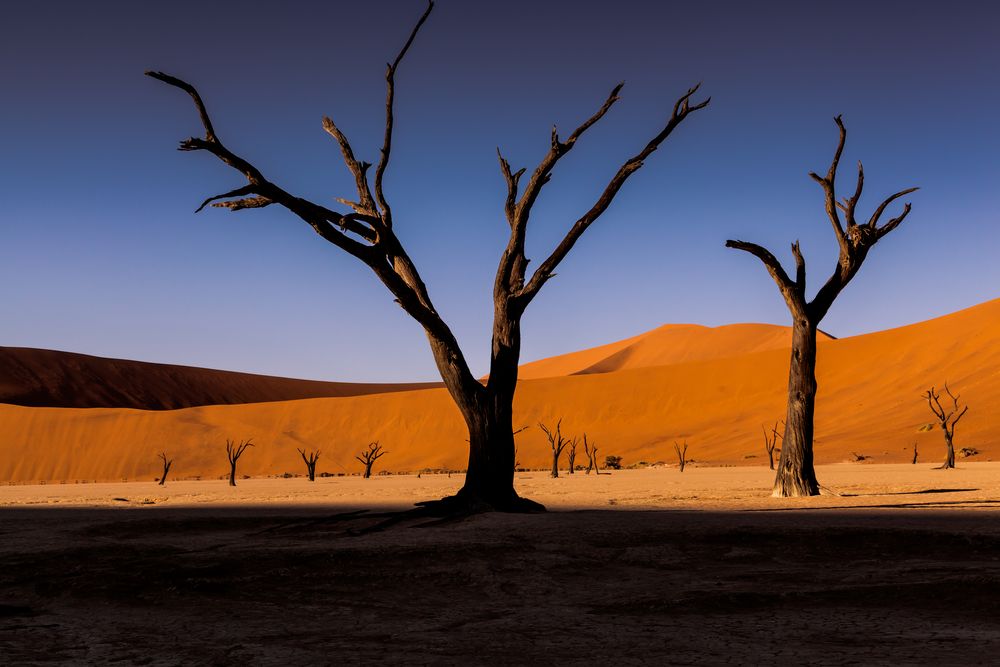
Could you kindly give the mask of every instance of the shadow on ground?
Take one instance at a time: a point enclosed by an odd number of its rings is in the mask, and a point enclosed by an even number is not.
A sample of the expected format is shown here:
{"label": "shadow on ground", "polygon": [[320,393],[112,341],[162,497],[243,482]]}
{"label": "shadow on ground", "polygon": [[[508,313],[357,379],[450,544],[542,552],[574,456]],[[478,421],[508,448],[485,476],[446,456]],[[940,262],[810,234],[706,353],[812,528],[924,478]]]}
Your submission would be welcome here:
{"label": "shadow on ground", "polygon": [[341,508],[215,508],[207,509],[0,509],[0,652],[6,664],[45,662],[159,664],[536,664],[544,662],[583,664],[804,663],[987,664],[1000,654],[1000,523],[994,511],[847,510],[756,513],[587,511],[515,516],[488,514],[433,528],[406,521],[379,532],[359,534],[385,517]]}

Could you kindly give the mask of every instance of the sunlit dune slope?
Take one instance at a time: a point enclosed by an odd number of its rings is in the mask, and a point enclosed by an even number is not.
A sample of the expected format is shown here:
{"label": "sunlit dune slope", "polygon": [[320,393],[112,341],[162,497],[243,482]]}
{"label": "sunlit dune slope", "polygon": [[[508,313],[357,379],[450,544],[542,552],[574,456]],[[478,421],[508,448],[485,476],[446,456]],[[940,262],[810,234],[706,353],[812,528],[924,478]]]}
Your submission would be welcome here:
{"label": "sunlit dune slope", "polygon": [[388,392],[435,386],[431,384],[365,384],[310,381],[164,364],[105,358],[67,352],[29,348],[0,347],[0,402],[35,407],[119,407],[154,410],[176,409],[201,405],[265,402],[319,397],[346,396]]}
{"label": "sunlit dune slope", "polygon": [[[156,454],[163,449],[176,460],[171,474],[217,476],[225,473],[225,439],[253,437],[256,444],[240,461],[240,473],[259,476],[302,471],[297,447],[320,448],[319,471],[356,471],[360,466],[352,457],[371,440],[379,439],[389,452],[375,468],[402,471],[433,467],[464,468],[467,454],[464,429],[456,409],[442,388],[388,394],[193,408],[161,412],[120,409],[56,409],[0,405],[0,480],[150,479],[158,472]],[[515,426],[532,426],[517,436],[518,460],[525,466],[544,467],[549,460],[549,448],[536,422],[563,419],[563,431],[572,435],[585,433],[598,444],[600,459],[609,454],[624,456],[624,463],[671,461],[673,440],[688,440],[690,458],[709,464],[764,464],[761,427],[783,417],[789,350],[773,349],[736,356],[609,372],[528,380],[520,383],[515,408]],[[944,454],[940,430],[919,431],[932,417],[920,393],[947,380],[971,407],[956,432],[956,446],[979,449],[978,461],[1000,456],[1000,421],[1000,304],[998,300],[934,320],[897,329],[823,343],[819,355],[816,459],[820,463],[847,461],[855,451],[877,462],[907,462],[917,442],[922,466],[938,462]]]}
{"label": "sunlit dune slope", "polygon": [[[603,373],[654,366],[659,366],[732,357],[762,351],[787,348],[791,342],[791,328],[765,324],[736,324],[712,327],[690,324],[668,324],[638,336],[606,345],[531,362],[520,367],[519,378],[532,379],[578,374]],[[831,338],[821,332],[820,339],[825,341]]]}

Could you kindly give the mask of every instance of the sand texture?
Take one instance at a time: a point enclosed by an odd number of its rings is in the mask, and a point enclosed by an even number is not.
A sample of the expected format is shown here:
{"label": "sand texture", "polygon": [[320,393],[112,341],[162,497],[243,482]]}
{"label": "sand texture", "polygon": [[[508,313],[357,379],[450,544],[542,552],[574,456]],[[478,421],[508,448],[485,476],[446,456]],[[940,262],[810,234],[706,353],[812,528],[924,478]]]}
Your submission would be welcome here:
{"label": "sand texture", "polygon": [[[166,450],[174,460],[173,476],[214,478],[226,473],[225,439],[253,438],[255,445],[240,462],[240,474],[263,476],[304,471],[296,448],[322,449],[318,470],[333,473],[358,471],[360,465],[353,458],[369,441],[379,440],[388,451],[375,470],[415,471],[427,468],[462,469],[467,461],[466,431],[456,409],[443,388],[357,396],[200,407],[172,410],[33,408],[0,404],[0,481],[153,479],[160,472],[156,453]],[[690,459],[709,465],[759,465],[766,460],[760,427],[784,416],[788,349],[773,349],[734,356],[620,370],[521,381],[515,403],[515,426],[532,426],[517,437],[518,459],[524,467],[540,468],[550,465],[548,446],[536,422],[563,419],[563,432],[587,435],[598,444],[600,458],[612,454],[624,457],[624,463],[672,461],[674,440],[688,440]],[[897,329],[821,343],[818,361],[819,394],[816,418],[816,458],[819,463],[851,462],[857,454],[879,463],[910,461],[915,442],[922,463],[944,459],[944,445],[939,429],[922,430],[933,418],[920,393],[947,380],[971,407],[956,431],[956,446],[978,449],[977,461],[995,458],[1000,434],[1000,299],[947,316]],[[695,327],[688,332],[695,337],[714,331]]]}
{"label": "sand texture", "polygon": [[519,475],[518,486],[555,510],[541,515],[488,514],[441,524],[407,519],[385,528],[383,510],[457,488],[459,476],[396,476],[370,479],[249,480],[232,489],[219,482],[147,483],[0,487],[0,654],[6,664],[393,664],[530,665],[799,664],[988,665],[1000,654],[1000,541],[999,464],[968,464],[947,472],[909,465],[821,465],[818,478],[843,495],[801,499],[769,499],[770,474],[758,468],[623,471],[611,475],[553,479],[535,473]]}

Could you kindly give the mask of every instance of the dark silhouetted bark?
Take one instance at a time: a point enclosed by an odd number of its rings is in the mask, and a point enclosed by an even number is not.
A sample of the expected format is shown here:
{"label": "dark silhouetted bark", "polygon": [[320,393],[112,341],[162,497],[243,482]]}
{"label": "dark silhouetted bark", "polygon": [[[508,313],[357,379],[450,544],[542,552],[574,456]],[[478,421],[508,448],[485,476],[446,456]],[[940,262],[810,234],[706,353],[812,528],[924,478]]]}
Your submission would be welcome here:
{"label": "dark silhouetted bark", "polygon": [[555,478],[559,478],[559,459],[562,452],[570,441],[562,436],[561,431],[561,418],[557,423],[555,430],[551,430],[543,424],[539,422],[539,426],[545,434],[550,446],[552,454],[552,464],[551,477]]}
{"label": "dark silhouetted bark", "polygon": [[918,451],[917,444],[918,443],[914,442],[913,449],[913,454],[911,463],[915,465],[918,461]]}
{"label": "dark silhouetted bark", "polygon": [[589,474],[593,470],[596,474],[600,474],[597,457],[597,450],[596,443],[589,442],[587,435],[584,433],[582,437],[585,454],[588,460],[588,466],[585,474]]}
{"label": "dark silhouetted bark", "polygon": [[688,448],[688,444],[685,440],[683,446],[679,445],[675,440],[674,447],[678,459],[679,471],[684,473],[687,461],[686,457]]}
{"label": "dark silhouetted bark", "polygon": [[568,474],[575,474],[575,465],[576,451],[578,444],[578,440],[575,436],[569,443],[567,447],[568,466],[567,471]]}
{"label": "dark silhouetted bark", "polygon": [[[948,469],[955,468],[955,451],[953,441],[955,426],[968,410],[968,405],[961,407],[958,401],[959,395],[952,394],[946,382],[943,389],[952,400],[952,408],[945,410],[940,401],[940,395],[933,386],[924,395],[930,408],[938,420],[946,443],[946,455],[944,463],[938,469]],[[914,453],[914,463],[916,460],[916,453]]]}
{"label": "dark silhouetted bark", "polygon": [[861,196],[864,182],[864,170],[859,161],[855,192],[839,202],[835,190],[835,179],[838,165],[846,140],[846,128],[838,115],[835,120],[840,132],[839,143],[826,177],[810,172],[810,177],[821,185],[825,194],[826,213],[832,225],[839,244],[839,257],[833,273],[810,302],[806,296],[806,264],[797,241],[791,247],[796,266],[794,279],[787,274],[779,261],[770,251],[756,244],[735,240],[726,241],[726,246],[752,253],[762,261],[781,292],[792,315],[793,340],[788,385],[788,401],[785,428],[773,495],[780,497],[819,495],[819,486],[813,464],[813,429],[817,384],[815,374],[817,347],[817,327],[837,297],[859,270],[872,247],[882,238],[900,225],[910,212],[910,203],[905,204],[901,213],[879,227],[879,222],[885,210],[894,201],[918,188],[908,188],[891,195],[881,202],[867,222],[857,223],[856,208]]}
{"label": "dark silhouetted bark", "polygon": [[370,163],[358,159],[347,137],[331,119],[323,118],[323,127],[336,141],[355,183],[356,199],[337,199],[352,212],[342,213],[294,195],[267,179],[259,169],[224,146],[216,132],[200,95],[192,85],[162,72],[146,72],[149,76],[187,92],[193,99],[205,131],[204,136],[181,141],[181,151],[207,151],[244,176],[248,183],[225,193],[207,198],[199,209],[209,204],[234,211],[280,205],[299,218],[326,240],[367,265],[390,292],[397,303],[423,327],[442,380],[463,417],[469,432],[469,461],[464,485],[455,497],[441,501],[442,511],[461,511],[465,508],[534,511],[544,509],[539,504],[519,498],[513,487],[514,447],[512,432],[512,405],[517,379],[521,340],[521,315],[586,230],[603,214],[628,179],[688,115],[704,108],[710,101],[692,102],[697,85],[678,98],[662,127],[642,148],[620,165],[591,207],[574,222],[554,250],[528,275],[525,242],[531,209],[559,160],[572,150],[577,140],[617,103],[622,85],[616,85],[597,111],[563,139],[553,128],[549,150],[521,187],[525,169],[513,170],[501,154],[498,163],[507,187],[504,210],[511,234],[499,262],[493,288],[494,314],[489,379],[484,385],[473,375],[453,333],[436,310],[423,281],[394,230],[393,214],[382,187],[390,157],[394,123],[395,75],[400,64],[434,5],[430,2],[400,52],[386,70],[385,132],[373,179],[369,178]]}
{"label": "dark silhouetted bark", "polygon": [[320,455],[320,451],[311,452],[307,453],[304,449],[297,449],[301,456],[307,468],[308,481],[315,481],[315,474],[317,462]]}
{"label": "dark silhouetted bark", "polygon": [[242,441],[238,444],[227,439],[226,447],[228,460],[230,464],[229,486],[236,486],[236,477],[237,463],[240,458],[248,447],[254,446],[250,440]]}
{"label": "dark silhouetted bark", "polygon": [[780,436],[777,430],[779,422],[776,421],[774,426],[769,433],[766,427],[762,427],[764,433],[765,447],[768,457],[769,465],[769,469],[773,471],[775,469],[774,460],[774,454],[778,440]]}
{"label": "dark silhouetted bark", "polygon": [[354,457],[364,465],[364,471],[363,478],[370,479],[373,463],[387,453],[381,446],[377,440],[368,445],[368,449],[364,451],[358,456]]}
{"label": "dark silhouetted bark", "polygon": [[172,459],[168,460],[166,456],[165,451],[158,456],[161,458],[163,469],[161,476],[158,483],[160,486],[164,485],[172,463]]}

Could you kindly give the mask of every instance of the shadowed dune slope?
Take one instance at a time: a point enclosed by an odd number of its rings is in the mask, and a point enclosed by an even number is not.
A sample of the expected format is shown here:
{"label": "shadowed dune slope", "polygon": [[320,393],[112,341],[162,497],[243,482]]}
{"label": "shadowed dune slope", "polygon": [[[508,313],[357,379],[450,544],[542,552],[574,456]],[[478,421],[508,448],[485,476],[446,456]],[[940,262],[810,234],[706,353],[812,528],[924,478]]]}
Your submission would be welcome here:
{"label": "shadowed dune slope", "polygon": [[[522,380],[578,374],[605,373],[631,369],[733,357],[756,352],[788,348],[791,343],[791,327],[764,324],[736,324],[713,327],[690,324],[668,324],[638,336],[597,347],[531,362],[522,366],[519,375]],[[820,333],[820,341],[831,340],[828,335]]]}
{"label": "shadowed dune slope", "polygon": [[86,408],[109,407],[155,410],[169,410],[202,405],[248,403],[381,393],[436,386],[440,384],[366,384],[311,381],[190,367],[106,358],[67,352],[29,348],[0,347],[0,402],[33,407],[69,407]]}
{"label": "shadowed dune slope", "polygon": [[[376,466],[376,470],[412,471],[427,467],[463,468],[468,454],[461,418],[443,388],[385,394],[236,405],[207,406],[170,411],[31,408],[0,404],[0,480],[151,479],[159,471],[155,454],[164,449],[176,460],[171,475],[217,477],[225,472],[225,438],[254,438],[256,445],[240,461],[241,474],[271,475],[303,469],[296,446],[322,449],[318,471],[355,471],[361,466],[352,459],[370,440],[379,439],[389,452]],[[544,467],[550,451],[536,422],[563,419],[563,431],[571,435],[585,433],[598,444],[600,459],[609,454],[624,456],[624,463],[671,461],[673,440],[687,440],[696,464],[765,464],[761,427],[783,417],[789,350],[771,349],[736,356],[608,372],[526,380],[520,384],[515,405],[515,426],[532,426],[517,436],[518,460],[525,466]],[[932,416],[920,393],[947,380],[971,407],[956,431],[956,446],[979,449],[978,461],[1000,456],[1000,299],[944,317],[889,331],[825,342],[819,351],[816,457],[819,463],[843,462],[855,452],[878,462],[907,462],[917,442],[922,466],[936,464],[944,455],[940,430],[920,431]]]}

